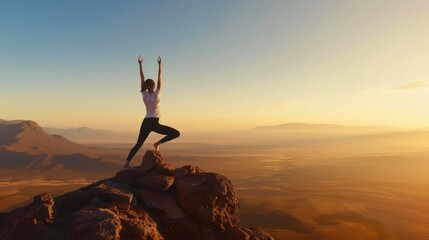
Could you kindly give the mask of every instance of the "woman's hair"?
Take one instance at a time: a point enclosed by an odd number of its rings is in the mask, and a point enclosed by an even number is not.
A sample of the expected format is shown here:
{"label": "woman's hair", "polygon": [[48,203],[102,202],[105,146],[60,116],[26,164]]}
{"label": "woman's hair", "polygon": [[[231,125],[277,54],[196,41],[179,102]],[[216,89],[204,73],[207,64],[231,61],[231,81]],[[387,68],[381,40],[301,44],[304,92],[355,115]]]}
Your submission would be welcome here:
{"label": "woman's hair", "polygon": [[145,88],[141,89],[141,93],[142,92],[146,89],[147,89],[148,84],[149,85],[153,85],[156,83],[151,79],[146,79],[145,82]]}

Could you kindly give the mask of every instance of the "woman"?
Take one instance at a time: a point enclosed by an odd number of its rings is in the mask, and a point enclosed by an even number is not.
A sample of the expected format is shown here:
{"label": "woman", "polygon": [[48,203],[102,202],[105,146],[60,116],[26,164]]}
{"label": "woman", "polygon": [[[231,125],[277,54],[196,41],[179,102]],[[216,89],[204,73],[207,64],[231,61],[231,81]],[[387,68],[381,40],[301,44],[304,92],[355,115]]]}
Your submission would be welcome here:
{"label": "woman", "polygon": [[139,56],[138,61],[140,67],[141,87],[141,91],[146,109],[146,115],[141,125],[141,126],[137,142],[134,147],[130,151],[125,163],[124,168],[130,168],[129,164],[131,160],[137,152],[141,147],[151,131],[155,132],[166,136],[154,144],[155,150],[159,152],[159,145],[166,142],[171,140],[180,136],[180,132],[171,127],[159,124],[160,110],[161,77],[162,65],[161,57],[159,55],[157,61],[159,66],[157,87],[154,91],[155,85],[154,80],[150,79],[145,80],[143,71],[142,62],[142,58],[143,57]]}

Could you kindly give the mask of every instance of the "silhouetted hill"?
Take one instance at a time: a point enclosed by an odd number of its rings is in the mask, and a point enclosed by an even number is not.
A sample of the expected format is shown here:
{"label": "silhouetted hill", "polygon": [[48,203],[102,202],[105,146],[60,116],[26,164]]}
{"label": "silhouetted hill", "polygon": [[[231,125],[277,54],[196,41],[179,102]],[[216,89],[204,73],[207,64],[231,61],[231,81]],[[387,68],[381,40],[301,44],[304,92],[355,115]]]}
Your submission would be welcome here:
{"label": "silhouetted hill", "polygon": [[[65,138],[59,135],[51,135],[45,132],[36,122],[28,120],[22,120],[8,121],[2,120],[0,123],[0,167],[15,169],[21,173],[16,177],[22,178],[26,176],[30,178],[34,176],[58,179],[66,179],[93,176],[94,177],[100,176],[108,171],[113,171],[119,167],[118,164],[113,163],[104,157],[105,152],[100,152],[94,149],[80,145]],[[94,175],[90,174],[91,171],[96,171]]]}
{"label": "silhouetted hill", "polygon": [[51,135],[45,132],[36,122],[28,120],[23,121],[5,121],[0,124],[0,145],[5,150],[28,153],[31,154],[56,154],[79,153],[83,152],[88,153],[89,149],[81,146],[59,135]]}

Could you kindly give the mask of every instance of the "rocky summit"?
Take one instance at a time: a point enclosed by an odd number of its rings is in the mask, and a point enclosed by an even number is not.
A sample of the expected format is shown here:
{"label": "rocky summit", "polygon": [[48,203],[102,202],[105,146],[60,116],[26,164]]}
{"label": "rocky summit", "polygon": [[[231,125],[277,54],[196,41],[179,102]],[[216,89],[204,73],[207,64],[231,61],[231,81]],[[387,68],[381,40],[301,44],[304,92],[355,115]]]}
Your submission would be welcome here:
{"label": "rocky summit", "polygon": [[168,164],[163,163],[163,158],[160,152],[154,151],[147,151],[143,158],[140,166],[118,172],[114,177],[102,180],[80,189],[54,198],[48,193],[43,193],[35,197],[32,203],[24,207],[13,210],[7,213],[0,213],[0,239],[68,239],[91,240],[97,239],[110,240],[217,240],[270,240],[274,238],[268,234],[255,228],[242,227],[238,225],[239,221],[237,214],[239,203],[231,181],[221,174],[205,172],[198,167],[189,165],[174,169]]}

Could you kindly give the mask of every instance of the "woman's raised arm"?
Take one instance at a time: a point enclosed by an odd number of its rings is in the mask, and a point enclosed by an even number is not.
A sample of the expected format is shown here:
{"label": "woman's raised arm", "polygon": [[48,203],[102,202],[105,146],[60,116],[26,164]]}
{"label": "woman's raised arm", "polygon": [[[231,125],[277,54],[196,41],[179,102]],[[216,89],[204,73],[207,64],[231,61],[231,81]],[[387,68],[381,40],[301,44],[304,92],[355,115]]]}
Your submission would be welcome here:
{"label": "woman's raised arm", "polygon": [[140,69],[141,85],[141,90],[142,92],[145,88],[145,79],[143,71],[142,62],[143,60],[141,55],[139,55],[138,60],[139,65]]}
{"label": "woman's raised arm", "polygon": [[159,55],[157,60],[159,67],[158,74],[158,78],[157,89],[159,90],[161,89],[162,77],[162,61],[160,56]]}

